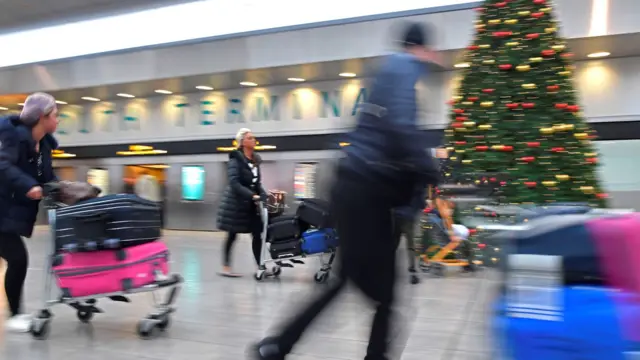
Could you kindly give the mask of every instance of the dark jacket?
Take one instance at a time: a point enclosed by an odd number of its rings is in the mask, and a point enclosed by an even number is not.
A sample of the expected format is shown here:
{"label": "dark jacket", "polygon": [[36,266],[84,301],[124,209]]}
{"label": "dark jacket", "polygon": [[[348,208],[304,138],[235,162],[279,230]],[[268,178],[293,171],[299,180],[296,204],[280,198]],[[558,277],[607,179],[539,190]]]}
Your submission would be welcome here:
{"label": "dark jacket", "polygon": [[415,191],[414,196],[411,202],[408,206],[403,206],[396,209],[395,210],[396,215],[409,220],[413,220],[425,209],[426,205],[427,187],[418,186]]}
{"label": "dark jacket", "polygon": [[35,150],[36,144],[32,137],[31,129],[21,124],[18,116],[11,116],[0,119],[0,232],[17,234],[27,237],[31,237],[39,208],[39,201],[29,199],[26,195],[31,188],[49,182],[57,180],[52,167],[52,150],[57,149],[58,143],[52,135],[46,135],[40,142],[40,148],[42,155],[42,176],[38,177],[38,155]]}
{"label": "dark jacket", "polygon": [[259,215],[252,197],[260,194],[262,201],[266,201],[266,193],[262,186],[260,164],[262,159],[256,154],[254,154],[254,163],[258,169],[258,179],[257,183],[252,183],[253,175],[249,166],[250,160],[246,158],[242,151],[234,151],[229,154],[228,171],[228,185],[225,190],[218,212],[217,225],[220,230],[237,233],[252,233],[255,217]]}
{"label": "dark jacket", "polygon": [[355,129],[347,135],[346,142],[351,144],[345,148],[346,157],[341,161],[339,172],[345,177],[356,178],[360,181],[372,183],[380,194],[394,194],[395,198],[391,200],[395,206],[407,206],[413,197],[413,191],[418,186],[436,185],[439,180],[439,169],[427,148],[433,148],[438,144],[429,144],[429,140],[418,127],[417,118],[416,84],[426,71],[427,66],[410,54],[400,53],[388,56],[370,84],[370,95],[367,103],[361,106]]}

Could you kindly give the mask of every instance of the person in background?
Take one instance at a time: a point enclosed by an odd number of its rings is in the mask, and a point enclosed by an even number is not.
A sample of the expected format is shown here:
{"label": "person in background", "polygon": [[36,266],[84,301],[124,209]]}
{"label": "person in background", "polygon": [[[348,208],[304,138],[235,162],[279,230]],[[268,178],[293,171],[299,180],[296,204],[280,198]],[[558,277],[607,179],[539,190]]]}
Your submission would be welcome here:
{"label": "person in background", "polygon": [[231,272],[231,256],[232,248],[238,234],[247,233],[252,234],[252,248],[256,263],[260,266],[260,258],[262,250],[262,236],[263,225],[261,217],[258,211],[257,201],[267,201],[267,195],[262,186],[260,166],[261,160],[260,156],[255,153],[256,139],[249,129],[243,128],[238,131],[236,138],[238,149],[229,153],[228,172],[228,185],[224,193],[218,213],[217,225],[219,229],[228,232],[227,238],[224,246],[223,261],[223,268],[221,275],[231,277],[237,277],[241,275]]}
{"label": "person in background", "polygon": [[394,237],[396,244],[396,248],[398,247],[404,234],[407,245],[409,272],[411,275],[411,283],[416,284],[420,282],[419,278],[416,273],[417,273],[415,261],[416,254],[415,249],[415,241],[416,229],[418,217],[422,212],[426,206],[426,194],[427,192],[425,187],[420,186],[416,190],[415,195],[410,205],[397,208],[394,212]]}
{"label": "person in background", "polygon": [[[423,186],[417,186],[415,193],[410,205],[395,209],[394,214],[394,236],[396,243],[396,247],[398,247],[404,234],[405,240],[406,238],[409,264],[409,271],[411,275],[411,282],[414,284],[420,283],[419,278],[416,274],[417,270],[415,264],[416,257],[415,246],[415,237],[417,228],[419,225],[417,221],[419,216],[424,210],[427,204],[427,189]],[[447,153],[446,149],[439,148],[431,150],[432,156],[438,159],[443,159],[447,157]]]}
{"label": "person in background", "polygon": [[438,167],[427,149],[428,141],[417,125],[416,85],[428,68],[426,63],[435,60],[435,53],[428,46],[428,32],[422,24],[413,23],[406,26],[401,40],[403,51],[390,55],[384,59],[370,86],[368,103],[361,105],[355,129],[348,134],[345,140],[351,145],[344,147],[345,156],[340,160],[331,196],[331,213],[340,240],[340,265],[339,278],[327,286],[322,293],[291,318],[280,331],[248,348],[251,358],[261,360],[282,360],[286,358],[307,328],[344,288],[347,282],[352,283],[370,299],[376,308],[365,360],[386,360],[389,343],[391,310],[394,300],[396,244],[394,240],[392,210],[410,204],[415,189],[439,183]]}
{"label": "person in background", "polygon": [[35,93],[27,98],[20,115],[13,115],[0,119],[0,257],[6,261],[7,267],[4,284],[11,317],[5,324],[8,330],[19,332],[29,332],[32,318],[22,313],[22,292],[28,266],[28,252],[21,237],[31,237],[39,208],[39,203],[43,196],[43,184],[57,180],[52,167],[52,150],[57,149],[58,143],[52,135],[56,130],[58,122],[58,111],[55,100],[52,96],[44,93]]}

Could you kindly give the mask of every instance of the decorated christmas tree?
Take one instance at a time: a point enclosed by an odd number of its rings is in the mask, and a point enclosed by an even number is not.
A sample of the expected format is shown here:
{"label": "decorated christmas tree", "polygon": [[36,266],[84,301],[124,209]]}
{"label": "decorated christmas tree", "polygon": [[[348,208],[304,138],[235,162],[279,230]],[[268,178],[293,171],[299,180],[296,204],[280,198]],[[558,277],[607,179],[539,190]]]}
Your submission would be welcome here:
{"label": "decorated christmas tree", "polygon": [[500,195],[500,202],[514,204],[546,204],[554,202],[587,202],[596,206],[604,206],[606,196],[597,177],[598,158],[592,142],[596,135],[583,116],[572,80],[572,55],[562,37],[558,34],[559,26],[554,16],[551,0],[487,0],[477,9],[478,18],[475,22],[476,33],[472,44],[467,49],[460,83],[451,100],[450,124],[446,130],[446,143],[451,155],[445,176],[450,179],[462,179],[494,187]]}

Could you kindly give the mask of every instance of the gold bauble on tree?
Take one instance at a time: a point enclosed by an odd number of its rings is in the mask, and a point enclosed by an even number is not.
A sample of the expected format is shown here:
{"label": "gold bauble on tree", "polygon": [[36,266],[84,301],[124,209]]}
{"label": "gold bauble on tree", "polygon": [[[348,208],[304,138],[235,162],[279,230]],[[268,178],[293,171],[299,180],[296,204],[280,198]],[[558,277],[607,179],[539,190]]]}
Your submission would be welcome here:
{"label": "gold bauble on tree", "polygon": [[542,184],[547,187],[552,187],[557,185],[557,182],[555,181],[543,181]]}
{"label": "gold bauble on tree", "polygon": [[483,130],[487,130],[491,129],[491,125],[487,124],[482,124],[484,125],[480,125],[479,124],[478,129]]}
{"label": "gold bauble on tree", "polygon": [[552,128],[540,128],[540,133],[547,135],[552,134],[554,133],[554,129]]}
{"label": "gold bauble on tree", "polygon": [[522,88],[527,89],[535,89],[537,87],[536,84],[532,83],[528,83],[524,84],[521,84]]}
{"label": "gold bauble on tree", "polygon": [[555,176],[557,180],[564,181],[568,181],[570,178],[570,176],[565,174],[560,174]]}
{"label": "gold bauble on tree", "polygon": [[483,107],[493,107],[494,103],[491,101],[485,101],[480,104]]}
{"label": "gold bauble on tree", "polygon": [[529,65],[520,65],[516,67],[517,70],[523,72],[529,71],[531,68],[531,66]]}
{"label": "gold bauble on tree", "polygon": [[590,194],[594,193],[595,190],[593,186],[581,186],[579,190],[586,194]]}
{"label": "gold bauble on tree", "polygon": [[548,33],[555,33],[557,30],[557,28],[553,27],[548,27],[550,28],[545,28],[545,32]]}

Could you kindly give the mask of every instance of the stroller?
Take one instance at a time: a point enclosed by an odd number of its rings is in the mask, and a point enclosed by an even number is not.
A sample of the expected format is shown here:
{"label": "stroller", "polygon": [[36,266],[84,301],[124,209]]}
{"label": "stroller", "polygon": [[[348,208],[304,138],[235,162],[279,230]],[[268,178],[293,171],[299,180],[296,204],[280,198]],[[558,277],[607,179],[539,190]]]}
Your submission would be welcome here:
{"label": "stroller", "polygon": [[[334,229],[328,226],[328,213],[325,206],[319,205],[319,201],[312,199],[305,199],[298,208],[295,216],[280,216],[280,214],[274,216],[262,202],[258,202],[258,210],[261,215],[263,223],[262,240],[262,249],[259,268],[255,274],[255,280],[261,281],[268,277],[278,278],[284,267],[293,268],[295,264],[304,264],[304,259],[314,257],[320,259],[321,267],[314,277],[316,283],[325,283],[329,278],[333,263],[335,259],[338,242],[338,238]],[[267,265],[274,264],[268,271]],[[329,260],[324,261],[327,255]]]}
{"label": "stroller", "polygon": [[89,323],[95,314],[104,312],[96,306],[99,298],[108,299],[112,301],[130,303],[126,295],[145,292],[154,292],[161,289],[169,289],[165,298],[159,301],[155,293],[153,297],[155,310],[138,322],[137,329],[138,335],[144,339],[150,339],[160,331],[166,330],[170,325],[170,314],[175,311],[174,303],[180,289],[180,285],[183,281],[182,276],[175,274],[165,275],[155,270],[152,283],[138,288],[133,288],[127,291],[79,297],[74,297],[59,288],[58,295],[50,299],[53,280],[55,276],[53,269],[58,251],[55,244],[56,236],[56,216],[57,210],[66,207],[66,204],[61,202],[62,196],[59,183],[50,183],[44,185],[44,205],[47,211],[51,238],[47,241],[48,249],[45,256],[43,297],[44,301],[43,307],[35,314],[31,327],[30,332],[34,338],[43,340],[48,337],[50,330],[50,325],[53,315],[50,309],[53,305],[60,304],[68,305],[77,311],[77,318],[84,323]]}
{"label": "stroller", "polygon": [[[433,211],[425,211],[420,220],[420,226],[422,230],[422,239],[420,261],[420,266],[423,271],[430,272],[436,276],[443,276],[447,268],[458,267],[467,272],[475,272],[482,263],[473,259],[472,247],[468,237],[474,231],[459,227],[468,233],[462,234],[458,227],[454,224],[451,205],[456,199],[452,198],[444,199],[437,191],[429,187],[429,197],[434,205]],[[472,186],[445,186],[448,193],[465,194],[475,194],[476,188]]]}

